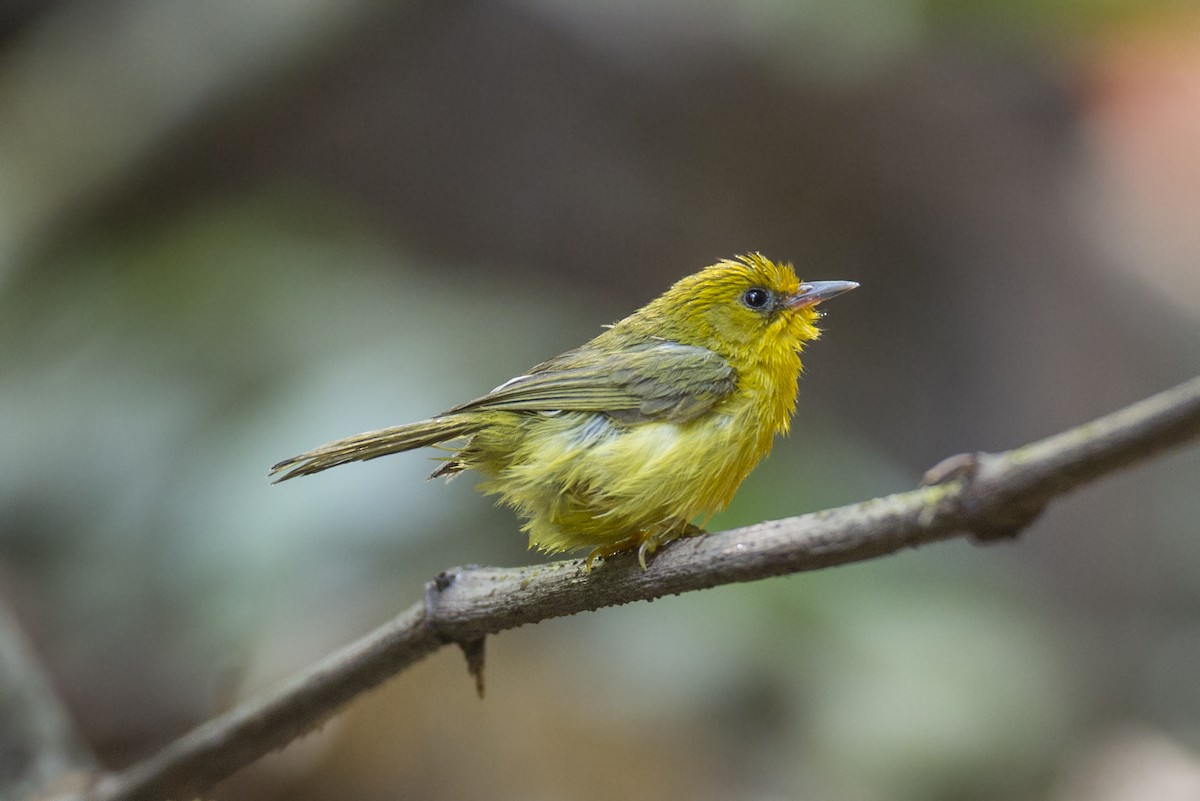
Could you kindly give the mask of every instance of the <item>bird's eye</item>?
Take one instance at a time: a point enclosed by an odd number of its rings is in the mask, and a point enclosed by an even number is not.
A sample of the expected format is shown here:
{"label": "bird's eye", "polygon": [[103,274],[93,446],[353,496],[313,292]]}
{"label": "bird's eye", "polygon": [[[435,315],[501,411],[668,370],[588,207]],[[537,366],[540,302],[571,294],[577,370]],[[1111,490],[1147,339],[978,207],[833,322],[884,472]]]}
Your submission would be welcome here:
{"label": "bird's eye", "polygon": [[748,307],[752,309],[762,309],[767,305],[770,299],[769,293],[764,289],[755,287],[747,290],[742,295],[742,302]]}

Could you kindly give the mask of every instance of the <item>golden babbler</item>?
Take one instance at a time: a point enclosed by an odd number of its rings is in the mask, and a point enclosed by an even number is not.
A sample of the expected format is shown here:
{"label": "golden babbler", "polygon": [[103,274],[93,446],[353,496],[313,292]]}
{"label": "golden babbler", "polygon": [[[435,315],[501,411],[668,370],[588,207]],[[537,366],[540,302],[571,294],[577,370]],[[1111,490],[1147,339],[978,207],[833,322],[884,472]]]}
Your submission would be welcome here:
{"label": "golden babbler", "polygon": [[729,503],[739,485],[771,448],[774,435],[787,433],[794,410],[802,346],[819,336],[817,304],[858,286],[850,281],[799,282],[792,267],[752,254],[718,263],[678,281],[662,295],[585,344],[538,365],[480,397],[430,419],[346,438],[282,461],[270,470],[280,481],[332,467],[455,440],[466,440],[432,475],[451,477],[470,468],[484,476],[479,488],[524,516],[531,546],[549,552],[590,548],[588,561],[636,548],[642,566],[659,545],[701,532],[691,521],[704,521]]}

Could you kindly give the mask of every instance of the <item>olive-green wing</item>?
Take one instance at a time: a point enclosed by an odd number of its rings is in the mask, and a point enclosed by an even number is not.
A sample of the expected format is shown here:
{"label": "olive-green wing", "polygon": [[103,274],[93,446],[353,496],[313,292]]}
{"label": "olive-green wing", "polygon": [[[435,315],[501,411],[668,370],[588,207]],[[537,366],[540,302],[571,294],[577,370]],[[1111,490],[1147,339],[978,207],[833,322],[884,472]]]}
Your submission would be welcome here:
{"label": "olive-green wing", "polygon": [[605,412],[626,423],[656,420],[684,422],[704,413],[736,390],[736,372],[724,358],[707,349],[668,341],[655,341],[610,352],[586,346],[563,354],[532,369],[529,374],[512,379],[483,397],[454,408],[448,414],[472,410],[550,411],[580,411]]}

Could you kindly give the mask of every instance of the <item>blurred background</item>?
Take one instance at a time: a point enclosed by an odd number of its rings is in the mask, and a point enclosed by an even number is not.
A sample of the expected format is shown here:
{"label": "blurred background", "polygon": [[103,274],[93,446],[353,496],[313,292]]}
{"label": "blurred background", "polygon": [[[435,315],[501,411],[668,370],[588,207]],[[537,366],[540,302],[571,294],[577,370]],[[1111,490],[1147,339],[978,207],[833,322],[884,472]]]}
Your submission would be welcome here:
{"label": "blurred background", "polygon": [[[272,462],[336,437],[429,416],[590,337],[701,265],[751,250],[794,262],[804,278],[859,280],[863,288],[828,305],[824,338],[809,349],[794,433],[748,481],[713,530],[908,490],[931,464],[957,451],[1006,449],[1095,417],[1200,373],[1200,10],[1193,3],[1138,0],[767,0],[577,3],[561,0],[479,2],[14,0],[0,5],[0,597],[16,616],[88,744],[108,766],[122,766],[374,627],[420,598],[423,582],[450,565],[534,563],[513,516],[471,490],[472,479],[428,484],[429,453],[412,453],[272,487],[264,475]],[[1020,541],[982,548],[958,541],[862,565],[698,593],[542,624],[490,639],[486,701],[478,701],[460,653],[449,648],[356,702],[321,730],[217,787],[214,799],[763,799],[1108,801],[1200,798],[1200,452],[1193,447],[1099,483],[1055,505]]]}

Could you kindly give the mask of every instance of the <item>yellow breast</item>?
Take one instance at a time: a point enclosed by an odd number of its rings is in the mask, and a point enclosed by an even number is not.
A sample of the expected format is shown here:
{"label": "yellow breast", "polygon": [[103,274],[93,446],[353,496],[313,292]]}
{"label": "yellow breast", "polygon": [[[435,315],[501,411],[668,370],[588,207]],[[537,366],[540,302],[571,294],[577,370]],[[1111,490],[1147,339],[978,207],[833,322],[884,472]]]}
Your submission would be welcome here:
{"label": "yellow breast", "polygon": [[499,470],[480,469],[487,476],[480,489],[493,494],[528,518],[526,526],[531,545],[548,552],[604,547],[638,532],[668,529],[698,520],[702,523],[730,502],[739,485],[771,448],[774,435],[786,431],[793,406],[798,359],[793,355],[794,369],[789,378],[782,378],[782,369],[749,371],[736,394],[709,414],[685,423],[652,422],[624,425],[602,414],[572,413],[526,417],[519,436],[506,437],[508,444],[519,443]]}

